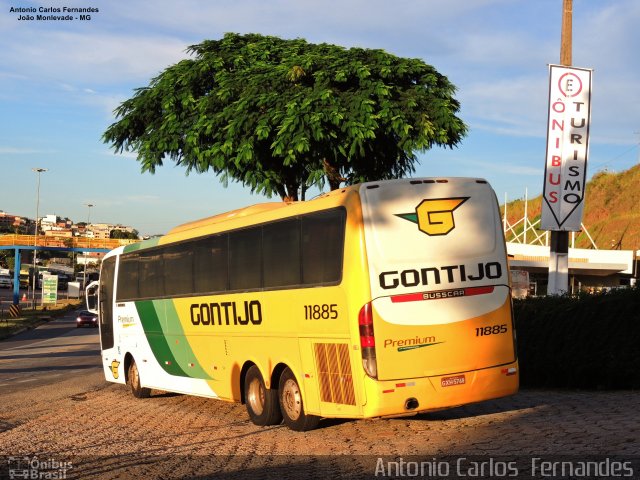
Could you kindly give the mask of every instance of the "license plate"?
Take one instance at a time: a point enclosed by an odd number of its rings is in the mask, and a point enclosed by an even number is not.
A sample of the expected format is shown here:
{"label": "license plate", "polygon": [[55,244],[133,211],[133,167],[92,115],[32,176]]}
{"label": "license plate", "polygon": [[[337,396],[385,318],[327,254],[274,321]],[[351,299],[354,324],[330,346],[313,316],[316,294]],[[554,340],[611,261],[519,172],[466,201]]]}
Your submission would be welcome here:
{"label": "license plate", "polygon": [[456,375],[458,376],[442,377],[441,380],[441,386],[444,387],[448,387],[458,385],[462,385],[466,383],[466,380],[465,375]]}

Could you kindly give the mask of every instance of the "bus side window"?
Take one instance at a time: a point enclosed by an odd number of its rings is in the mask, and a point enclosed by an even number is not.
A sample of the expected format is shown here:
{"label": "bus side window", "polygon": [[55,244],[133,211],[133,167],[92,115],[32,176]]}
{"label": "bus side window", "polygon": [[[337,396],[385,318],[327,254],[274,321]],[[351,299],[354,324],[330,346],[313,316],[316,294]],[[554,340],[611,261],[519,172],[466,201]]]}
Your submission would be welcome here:
{"label": "bus side window", "polygon": [[164,285],[163,260],[161,251],[150,251],[141,253],[139,259],[139,295],[143,298],[156,298],[165,296]]}
{"label": "bus side window", "polygon": [[165,248],[162,254],[164,269],[163,269],[165,296],[172,296],[190,294],[194,293],[193,286],[194,281],[193,268],[193,263],[194,251],[189,246],[181,245],[174,245]]}
{"label": "bus side window", "polygon": [[228,247],[227,242],[228,236],[225,234],[196,240],[193,244],[194,259],[193,266],[193,277],[194,291],[199,294],[224,291],[228,289]]}
{"label": "bus side window", "polygon": [[139,297],[138,288],[138,254],[129,254],[120,256],[120,261],[118,273],[118,277],[117,300],[119,301],[135,299]]}
{"label": "bus side window", "polygon": [[340,282],[342,274],[342,262],[344,246],[344,236],[345,214],[344,210],[332,210],[302,217],[303,284],[318,284]]}
{"label": "bus side window", "polygon": [[263,228],[263,236],[264,288],[270,288],[297,285],[301,284],[300,231],[300,225],[297,219],[266,224]]}
{"label": "bus side window", "polygon": [[229,268],[230,290],[240,290],[259,289],[262,285],[261,277],[262,231],[262,227],[256,227],[235,231],[229,234]]}

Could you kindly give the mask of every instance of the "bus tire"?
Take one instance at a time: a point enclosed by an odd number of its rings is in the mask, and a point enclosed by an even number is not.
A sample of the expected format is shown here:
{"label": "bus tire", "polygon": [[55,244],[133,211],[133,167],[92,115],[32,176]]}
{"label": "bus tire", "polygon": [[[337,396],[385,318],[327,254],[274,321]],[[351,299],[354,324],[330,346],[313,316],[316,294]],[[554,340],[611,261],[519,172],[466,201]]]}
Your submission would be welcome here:
{"label": "bus tire", "polygon": [[251,420],[254,424],[259,426],[276,425],[282,423],[282,417],[278,401],[278,391],[266,388],[263,378],[257,366],[254,365],[249,368],[245,377],[244,386],[244,394],[246,409]]}
{"label": "bus tire", "polygon": [[306,431],[314,429],[318,424],[320,417],[313,415],[309,415],[304,412],[304,408],[301,391],[298,383],[291,369],[287,367],[283,372],[280,378],[278,392],[280,407],[284,422],[291,430],[298,431]]}
{"label": "bus tire", "polygon": [[132,393],[134,397],[139,398],[146,398],[150,397],[151,389],[141,386],[139,373],[136,364],[134,360],[132,360],[128,370],[128,382]]}

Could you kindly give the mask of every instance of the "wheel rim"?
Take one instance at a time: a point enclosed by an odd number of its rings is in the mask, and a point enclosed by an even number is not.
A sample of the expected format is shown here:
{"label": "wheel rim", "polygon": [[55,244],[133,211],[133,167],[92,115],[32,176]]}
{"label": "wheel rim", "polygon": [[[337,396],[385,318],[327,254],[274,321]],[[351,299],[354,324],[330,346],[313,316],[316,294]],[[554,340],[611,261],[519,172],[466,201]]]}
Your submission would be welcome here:
{"label": "wheel rim", "polygon": [[133,388],[137,388],[139,384],[139,381],[137,368],[134,364],[131,368],[131,375],[130,373],[131,380],[131,384]]}
{"label": "wheel rim", "polygon": [[248,389],[246,402],[247,401],[252,411],[257,415],[261,415],[264,409],[265,399],[265,392],[263,388],[259,379],[255,378],[251,382]]}
{"label": "wheel rim", "polygon": [[292,420],[296,420],[300,417],[302,409],[302,402],[299,388],[296,382],[292,379],[288,379],[283,386],[282,399],[282,403],[287,416]]}

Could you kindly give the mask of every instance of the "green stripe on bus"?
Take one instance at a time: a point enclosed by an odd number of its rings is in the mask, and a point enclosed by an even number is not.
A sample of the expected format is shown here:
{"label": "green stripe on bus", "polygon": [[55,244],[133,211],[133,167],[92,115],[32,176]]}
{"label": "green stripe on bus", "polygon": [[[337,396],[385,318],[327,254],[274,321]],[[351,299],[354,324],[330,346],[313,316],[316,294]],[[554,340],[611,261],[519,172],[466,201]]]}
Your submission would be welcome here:
{"label": "green stripe on bus", "polygon": [[[174,356],[179,359],[180,363],[187,366],[188,376],[208,380],[214,380],[204,370],[201,365],[186,336],[185,335],[177,312],[173,300],[157,300],[153,302],[157,311],[164,311],[166,322],[166,329],[164,332],[166,337],[174,336],[178,335],[180,342],[178,345],[182,346],[182,352],[174,351]],[[174,348],[170,343],[170,348]]]}
{"label": "green stripe on bus", "polygon": [[154,237],[154,238],[131,244],[125,246],[122,253],[127,253],[156,246],[157,246],[161,237]]}
{"label": "green stripe on bus", "polygon": [[146,336],[156,360],[167,373],[178,376],[189,377],[179,365],[168,343],[160,323],[153,301],[136,301],[135,305]]}

